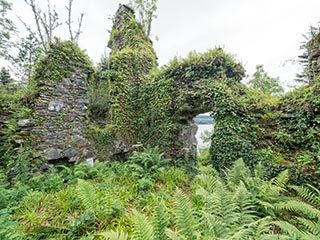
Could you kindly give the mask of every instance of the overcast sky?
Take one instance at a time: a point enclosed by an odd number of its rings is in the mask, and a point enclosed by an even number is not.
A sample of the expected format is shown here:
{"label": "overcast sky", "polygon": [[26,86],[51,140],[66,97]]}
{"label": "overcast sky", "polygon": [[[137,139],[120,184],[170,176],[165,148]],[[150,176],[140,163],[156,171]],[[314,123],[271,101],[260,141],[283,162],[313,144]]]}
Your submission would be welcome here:
{"label": "overcast sky", "polygon": [[[185,57],[192,50],[203,52],[216,46],[222,46],[228,52],[235,55],[238,60],[245,66],[248,74],[253,74],[256,65],[263,64],[271,77],[280,77],[282,84],[291,85],[295,75],[299,70],[297,65],[283,64],[289,60],[296,59],[299,54],[299,47],[304,39],[302,35],[307,33],[310,25],[316,25],[320,19],[320,0],[158,0],[158,18],[154,20],[152,31],[153,40],[157,36],[159,40],[153,42],[161,65],[165,64],[175,56]],[[74,0],[74,18],[77,18],[80,12],[85,12],[85,17],[79,44],[82,49],[86,49],[87,53],[94,62],[98,62],[105,50],[108,39],[108,31],[112,27],[111,19],[120,3],[125,3],[129,1],[105,0]],[[12,0],[14,13],[19,16],[27,22],[33,23],[33,17],[30,10],[23,0]],[[69,2],[66,0],[50,0],[56,6],[62,22],[66,20],[66,12],[65,5]],[[66,29],[62,28],[56,34],[61,37],[68,37]],[[45,6],[47,0],[36,0],[40,5]]]}

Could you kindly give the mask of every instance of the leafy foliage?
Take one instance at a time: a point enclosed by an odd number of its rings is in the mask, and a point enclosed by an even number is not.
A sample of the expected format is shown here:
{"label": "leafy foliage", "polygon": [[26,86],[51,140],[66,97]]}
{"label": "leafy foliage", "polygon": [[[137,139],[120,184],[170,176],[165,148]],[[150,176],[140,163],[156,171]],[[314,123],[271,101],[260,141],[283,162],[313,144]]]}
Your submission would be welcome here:
{"label": "leafy foliage", "polygon": [[238,91],[234,91],[232,84],[236,83],[223,82],[215,85],[215,92],[214,96],[215,108],[212,114],[212,116],[215,120],[214,132],[212,136],[212,140],[210,152],[214,166],[219,170],[230,167],[237,159],[242,158],[245,163],[252,168],[257,163],[258,159],[255,149],[256,133],[254,128],[256,127],[253,123],[253,118],[248,114],[243,113],[247,110],[243,102],[237,99],[247,96],[242,92],[242,88],[240,85]]}
{"label": "leafy foliage", "polygon": [[[136,180],[140,173],[129,165],[133,162],[122,164],[116,162],[112,164],[100,163],[92,167],[87,164],[81,164],[73,169],[66,167],[59,167],[60,171],[53,171],[45,177],[49,179],[65,179],[66,183],[59,183],[62,188],[56,188],[49,191],[41,186],[42,182],[31,179],[26,190],[22,191],[17,185],[9,189],[5,183],[1,188],[2,198],[8,199],[0,211],[6,216],[0,235],[10,239],[20,239],[15,235],[9,234],[15,231],[26,238],[59,238],[66,239],[83,238],[95,236],[99,239],[231,239],[291,239],[295,237],[302,239],[316,239],[319,235],[318,227],[319,209],[319,191],[313,187],[292,186],[288,188],[288,171],[283,172],[277,177],[269,181],[264,180],[265,172],[261,164],[256,167],[253,176],[242,160],[235,162],[234,166],[226,172],[225,177],[220,177],[218,172],[211,167],[201,167],[191,184],[187,181],[180,185],[181,189],[173,188],[168,178],[161,179],[161,175],[153,175],[146,173],[152,181],[153,194],[147,191],[140,191]],[[177,168],[167,167],[165,171],[178,173]],[[151,151],[155,154],[155,149],[143,151],[142,156]],[[139,158],[135,152],[134,158]]]}
{"label": "leafy foliage", "polygon": [[210,79],[212,80],[225,78],[229,79],[233,79],[236,81],[240,81],[244,76],[244,71],[245,71],[240,63],[235,62],[234,58],[231,54],[226,54],[222,48],[216,48],[208,51],[202,54],[195,52],[191,52],[186,59],[182,59],[174,58],[165,68],[163,73],[167,79],[173,78],[177,81],[188,82],[194,82],[201,79]]}
{"label": "leafy foliage", "polygon": [[11,77],[9,72],[6,68],[2,67],[0,73],[0,83],[4,86],[6,86],[14,81],[13,80]]}
{"label": "leafy foliage", "polygon": [[16,43],[16,48],[17,54],[13,55],[12,53],[9,59],[13,66],[13,70],[16,76],[18,76],[20,80],[21,81],[25,83],[33,76],[35,68],[35,64],[39,58],[43,57],[43,49],[42,49],[40,44],[33,34],[29,34],[28,36],[19,39],[18,43]]}
{"label": "leafy foliage", "polygon": [[[120,161],[96,162],[94,166],[83,164],[72,166],[55,166],[43,173],[36,168],[39,160],[38,154],[28,147],[28,142],[19,146],[14,140],[19,128],[16,120],[34,116],[34,112],[24,102],[27,94],[20,92],[11,95],[7,92],[0,95],[0,108],[10,113],[1,120],[1,141],[0,202],[0,238],[9,239],[131,239],[319,239],[320,230],[319,223],[319,189],[311,186],[291,186],[290,177],[299,180],[292,167],[317,179],[319,158],[319,82],[314,82],[280,98],[264,94],[239,84],[245,70],[232,56],[219,47],[202,54],[192,53],[187,59],[176,59],[158,71],[156,57],[150,40],[140,24],[134,19],[132,10],[122,5],[119,17],[115,18],[109,46],[113,49],[110,55],[101,65],[99,73],[89,80],[93,103],[90,108],[92,118],[96,120],[90,127],[89,134],[101,151],[98,157],[105,160],[116,139],[125,144],[127,158],[120,156]],[[37,63],[33,78],[34,90],[45,89],[73,73],[84,71],[89,76],[94,69],[87,56],[75,45],[69,41],[63,42],[58,39],[50,43],[50,51]],[[212,110],[215,124],[210,151],[202,161],[206,166],[211,159],[213,167],[202,167],[191,172],[176,166],[182,163],[191,165],[179,135],[197,113]],[[259,66],[256,77],[271,80]],[[145,147],[138,152],[141,142]]]}
{"label": "leafy foliage", "polygon": [[55,39],[55,41],[50,44],[50,49],[47,53],[37,64],[35,70],[35,74],[33,78],[36,83],[40,85],[48,81],[59,81],[66,77],[71,73],[79,69],[85,73],[89,74],[93,72],[92,64],[87,55],[86,55],[80,50],[78,46],[69,41],[60,41],[59,39]]}
{"label": "leafy foliage", "polygon": [[153,231],[153,227],[148,220],[148,218],[136,212],[134,215],[133,223],[134,222],[133,228],[133,232],[132,239],[135,240],[153,240],[154,238]]}
{"label": "leafy foliage", "polygon": [[142,152],[136,152],[132,154],[129,158],[130,163],[136,165],[136,169],[138,169],[138,167],[141,167],[142,174],[153,174],[159,171],[162,171],[164,166],[168,163],[168,159],[163,159],[164,154],[160,152],[158,147],[152,148],[152,147],[148,145]]}
{"label": "leafy foliage", "polygon": [[256,71],[248,82],[248,85],[253,88],[259,90],[265,94],[270,95],[278,95],[283,93],[284,91],[283,87],[279,84],[279,79],[277,78],[273,78],[267,75],[267,74],[263,68],[263,65],[257,65],[256,67]]}
{"label": "leafy foliage", "polygon": [[13,22],[9,19],[7,15],[8,13],[11,9],[11,5],[8,1],[4,0],[1,0],[0,3],[0,56],[4,57],[8,57],[8,51],[9,49],[12,45],[11,36],[15,31],[15,26]]}
{"label": "leafy foliage", "polygon": [[157,0],[131,0],[130,3],[133,7],[138,13],[139,19],[139,21],[147,35],[148,36],[150,36],[152,23],[153,19],[154,19],[158,16],[156,16],[157,4]]}
{"label": "leafy foliage", "polygon": [[314,84],[318,81],[318,77],[320,73],[318,64],[316,61],[318,57],[319,50],[318,50],[320,34],[320,28],[319,23],[315,26],[310,26],[309,31],[305,34],[303,35],[305,39],[305,40],[299,48],[305,51],[299,56],[300,62],[303,68],[303,72],[302,73],[297,75],[297,77],[296,81],[304,83]]}

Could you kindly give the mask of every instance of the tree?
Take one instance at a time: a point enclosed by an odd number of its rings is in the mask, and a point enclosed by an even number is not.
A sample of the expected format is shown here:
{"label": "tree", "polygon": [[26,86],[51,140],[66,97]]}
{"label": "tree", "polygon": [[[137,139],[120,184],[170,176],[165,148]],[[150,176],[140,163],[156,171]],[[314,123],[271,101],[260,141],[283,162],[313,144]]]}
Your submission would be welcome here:
{"label": "tree", "polygon": [[[35,0],[24,0],[26,4],[27,4],[31,7],[34,17],[36,25],[37,28],[36,33],[39,38],[39,41],[46,53],[48,51],[50,47],[50,43],[52,42],[54,36],[53,35],[54,30],[58,28],[61,24],[59,21],[59,17],[57,11],[56,13],[55,7],[51,8],[50,0],[47,1],[47,11],[43,11],[38,7],[40,6],[36,5]],[[27,28],[35,35],[35,33],[31,31],[30,27]],[[25,26],[27,26],[26,23]]]}
{"label": "tree", "polygon": [[[43,48],[44,52],[48,52],[50,48],[50,44],[54,41],[54,32],[57,28],[61,26],[62,24],[59,19],[59,15],[55,8],[51,6],[50,0],[47,0],[47,8],[45,12],[37,5],[35,0],[24,0],[26,4],[30,7],[33,13],[36,25],[36,31],[33,31],[25,22],[20,19],[23,23],[31,35],[32,35],[36,38]],[[71,41],[76,44],[78,42],[79,36],[81,33],[81,29],[84,13],[81,13],[78,22],[78,29],[75,31],[72,30],[72,6],[73,0],[69,0],[69,4],[66,8],[68,12],[68,18],[66,22],[69,32]]]}
{"label": "tree", "polygon": [[4,87],[8,87],[11,83],[12,84],[14,80],[12,79],[8,70],[4,67],[2,67],[0,71],[0,81],[1,85],[6,86]]}
{"label": "tree", "polygon": [[66,22],[66,23],[68,27],[70,36],[70,40],[75,44],[79,43],[78,42],[79,37],[81,33],[81,28],[84,15],[84,13],[81,13],[80,16],[78,20],[78,27],[77,31],[73,32],[72,27],[72,22],[73,24],[72,17],[72,8],[73,0],[69,0],[69,4],[66,8],[68,12],[68,18]]}
{"label": "tree", "polygon": [[11,9],[11,4],[9,3],[5,0],[0,0],[0,56],[3,57],[7,57],[8,53],[8,49],[12,46],[12,42],[10,40],[11,36],[15,31],[15,26],[13,22],[8,18],[7,19],[7,14]]}
{"label": "tree", "polygon": [[253,88],[258,90],[268,95],[279,95],[283,93],[284,91],[283,87],[279,84],[279,78],[273,78],[269,76],[268,75],[263,68],[263,65],[256,65],[256,70],[251,79],[249,80],[248,85]]}
{"label": "tree", "polygon": [[16,45],[17,54],[13,56],[10,56],[10,61],[12,65],[12,69],[16,76],[17,76],[22,79],[20,80],[25,80],[31,77],[33,73],[34,69],[34,64],[43,54],[43,50],[41,45],[37,38],[32,34],[30,32],[28,36],[24,38],[20,38]]}
{"label": "tree", "polygon": [[139,21],[142,26],[144,29],[148,37],[149,35],[150,37],[151,30],[151,26],[153,19],[154,19],[158,16],[156,15],[157,5],[157,0],[130,0],[130,4],[135,10],[138,14]]}

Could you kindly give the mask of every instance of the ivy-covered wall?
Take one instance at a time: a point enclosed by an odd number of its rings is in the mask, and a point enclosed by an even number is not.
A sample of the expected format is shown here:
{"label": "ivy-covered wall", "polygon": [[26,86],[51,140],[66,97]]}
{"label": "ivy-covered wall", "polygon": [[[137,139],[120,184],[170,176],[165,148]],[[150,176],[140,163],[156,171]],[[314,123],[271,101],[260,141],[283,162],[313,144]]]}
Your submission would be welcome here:
{"label": "ivy-covered wall", "polygon": [[142,145],[158,146],[171,160],[171,164],[193,166],[196,158],[196,127],[192,119],[200,113],[211,112],[215,122],[210,150],[212,162],[215,168],[221,171],[230,166],[240,158],[251,168],[260,160],[269,168],[267,176],[272,177],[285,168],[289,168],[296,181],[317,181],[319,162],[320,137],[319,128],[320,120],[319,115],[320,107],[319,64],[320,54],[315,49],[320,45],[317,37],[313,38],[308,51],[308,64],[310,84],[302,87],[281,97],[267,96],[240,83],[245,74],[244,68],[235,58],[219,47],[201,54],[193,52],[185,59],[175,58],[165,66],[158,68],[156,55],[150,40],[139,23],[135,19],[133,10],[121,4],[115,16],[108,46],[112,49],[111,53],[98,67],[96,72],[88,58],[77,46],[68,41],[64,42],[57,40],[51,44],[50,50],[45,57],[38,61],[34,76],[30,80],[28,92],[21,94],[18,101],[14,98],[4,97],[8,103],[0,102],[0,108],[7,114],[0,114],[0,126],[1,136],[0,151],[3,155],[2,159],[7,159],[8,153],[26,152],[27,149],[37,150],[40,156],[32,156],[31,159],[40,159],[48,161],[79,161],[95,156],[100,160],[109,160],[113,158],[126,159],[126,154]]}
{"label": "ivy-covered wall", "polygon": [[134,19],[134,12],[128,7],[121,4],[114,18],[113,27],[108,45],[112,50],[110,55],[104,62],[101,67],[98,85],[105,86],[109,100],[104,129],[109,131],[100,131],[101,138],[106,134],[123,149],[113,149],[115,153],[130,151],[130,147],[140,143],[145,145],[149,144],[159,147],[178,164],[194,163],[196,156],[196,142],[195,135],[197,128],[192,119],[198,114],[211,111],[214,105],[213,95],[216,82],[223,81],[239,82],[244,75],[244,70],[241,64],[235,62],[233,56],[227,54],[220,48],[211,50],[203,54],[193,53],[186,59],[175,59],[159,70],[157,69],[156,56],[151,42],[138,22]]}
{"label": "ivy-covered wall", "polygon": [[28,85],[23,91],[15,93],[12,98],[6,97],[6,104],[2,104],[7,111],[12,114],[4,119],[3,123],[5,127],[1,129],[3,136],[1,139],[6,149],[3,153],[3,164],[9,166],[13,169],[17,168],[18,164],[13,156],[28,153],[23,157],[29,162],[39,166],[44,163],[71,162],[77,162],[94,157],[95,151],[87,134],[87,105],[89,104],[88,97],[87,84],[93,71],[93,67],[88,57],[75,45],[69,41],[61,41],[57,39],[50,45],[48,53],[41,59],[37,63],[34,76],[29,81]]}

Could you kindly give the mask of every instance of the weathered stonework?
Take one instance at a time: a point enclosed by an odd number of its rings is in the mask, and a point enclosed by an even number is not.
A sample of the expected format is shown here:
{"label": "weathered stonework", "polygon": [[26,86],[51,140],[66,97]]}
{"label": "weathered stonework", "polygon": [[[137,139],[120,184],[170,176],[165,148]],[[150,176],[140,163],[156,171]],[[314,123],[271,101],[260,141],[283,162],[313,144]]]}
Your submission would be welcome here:
{"label": "weathered stonework", "polygon": [[[39,98],[35,101],[34,110],[38,116],[36,125],[30,131],[35,140],[35,149],[39,151],[43,158],[48,161],[57,161],[63,160],[71,162],[79,162],[80,160],[92,158],[94,155],[90,141],[86,138],[87,124],[86,116],[87,104],[90,102],[86,99],[87,89],[85,78],[88,77],[79,70],[71,74],[69,78],[63,79],[55,84],[48,82],[46,83],[45,90],[40,92]],[[23,129],[30,123],[34,123],[34,120],[27,119],[18,121]]]}
{"label": "weathered stonework", "polygon": [[190,120],[184,125],[183,129],[179,132],[178,139],[182,144],[182,146],[180,150],[180,155],[184,155],[187,159],[188,157],[188,162],[195,164],[197,152],[197,142],[196,135],[198,128],[198,126],[192,121],[194,120]]}
{"label": "weathered stonework", "polygon": [[[119,32],[120,30],[121,32],[124,27],[124,23],[126,23],[130,21],[134,15],[134,11],[129,7],[125,5],[121,4],[120,4],[115,16],[113,23],[113,30]],[[108,47],[111,49],[113,49],[118,48],[116,49],[121,50],[127,45],[121,35],[117,35],[116,37],[115,35],[115,39],[113,39],[108,42]]]}

